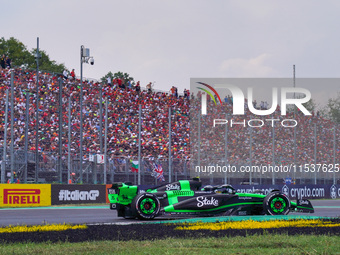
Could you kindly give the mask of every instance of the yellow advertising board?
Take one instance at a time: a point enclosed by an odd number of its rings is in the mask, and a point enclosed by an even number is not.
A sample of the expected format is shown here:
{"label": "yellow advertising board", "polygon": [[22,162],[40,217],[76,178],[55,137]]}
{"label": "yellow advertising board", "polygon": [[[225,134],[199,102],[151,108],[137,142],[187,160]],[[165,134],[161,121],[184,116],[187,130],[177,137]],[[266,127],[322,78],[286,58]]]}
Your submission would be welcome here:
{"label": "yellow advertising board", "polygon": [[51,205],[51,184],[0,184],[0,207],[28,207],[47,206]]}

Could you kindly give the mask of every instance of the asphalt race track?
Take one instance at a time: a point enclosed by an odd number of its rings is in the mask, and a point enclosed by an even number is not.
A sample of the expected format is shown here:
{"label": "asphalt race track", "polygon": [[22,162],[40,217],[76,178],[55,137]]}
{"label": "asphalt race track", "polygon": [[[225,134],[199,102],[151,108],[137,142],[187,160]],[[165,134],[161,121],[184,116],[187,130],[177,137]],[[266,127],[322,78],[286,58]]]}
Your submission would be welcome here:
{"label": "asphalt race track", "polygon": [[[0,208],[0,226],[19,225],[34,225],[60,223],[83,224],[129,224],[139,222],[138,220],[128,220],[117,217],[116,211],[109,209],[109,206],[65,206],[61,207],[26,208]],[[288,217],[305,216],[330,217],[340,217],[340,200],[311,200],[315,210],[315,214],[290,213]],[[168,217],[158,217],[153,221],[161,221],[179,218]],[[238,219],[242,216],[233,216],[232,218]],[[255,216],[259,218],[267,217],[269,216]],[[254,216],[241,217],[243,219],[247,217],[249,218]]]}

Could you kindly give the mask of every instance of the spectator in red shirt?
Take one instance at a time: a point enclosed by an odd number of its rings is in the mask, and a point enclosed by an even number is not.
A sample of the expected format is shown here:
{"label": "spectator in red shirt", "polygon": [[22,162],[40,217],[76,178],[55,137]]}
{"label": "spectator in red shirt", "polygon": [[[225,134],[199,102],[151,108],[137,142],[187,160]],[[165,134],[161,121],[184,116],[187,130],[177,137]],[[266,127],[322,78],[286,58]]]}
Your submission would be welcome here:
{"label": "spectator in red shirt", "polygon": [[70,73],[73,81],[74,79],[75,81],[75,71],[76,70],[72,69],[71,73]]}

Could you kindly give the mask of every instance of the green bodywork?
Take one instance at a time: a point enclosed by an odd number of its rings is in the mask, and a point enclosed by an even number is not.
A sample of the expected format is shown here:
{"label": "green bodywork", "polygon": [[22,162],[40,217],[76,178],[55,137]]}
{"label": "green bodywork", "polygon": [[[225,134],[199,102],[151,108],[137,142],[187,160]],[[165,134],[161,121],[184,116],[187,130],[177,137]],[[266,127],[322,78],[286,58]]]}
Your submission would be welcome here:
{"label": "green bodywork", "polygon": [[112,203],[118,203],[124,205],[129,205],[137,194],[137,186],[134,186],[128,185],[124,183],[121,183],[117,185],[117,186],[115,194],[108,194],[108,198],[111,204]]}
{"label": "green bodywork", "polygon": [[[164,206],[164,211],[167,212],[184,212],[188,213],[193,212],[208,212],[216,210],[215,208],[207,209],[188,210],[175,210],[173,204],[174,204],[178,202],[177,198],[176,196],[176,201],[172,203],[170,203],[170,198],[169,201],[169,205],[165,207]],[[223,208],[230,208],[236,206],[243,205],[247,205],[247,204],[251,205],[262,204],[262,202],[242,202],[244,203],[230,204],[217,207],[220,209]],[[265,196],[265,195],[249,193],[235,193],[235,195],[237,195],[240,197],[251,197],[264,198]],[[193,194],[195,193],[192,190]]]}
{"label": "green bodywork", "polygon": [[[125,183],[121,183],[117,185],[116,192],[115,194],[108,194],[108,198],[111,204],[112,203],[117,203],[125,205],[129,205],[137,194],[138,190],[137,191],[137,186],[126,185]],[[190,196],[194,196],[194,191],[191,190],[189,181],[185,180],[181,180],[179,181],[180,185],[180,190],[174,190],[166,191],[169,203],[170,204],[178,203],[178,197],[183,196],[189,197]],[[159,191],[156,189],[148,189],[150,190],[146,190],[146,192],[153,193],[155,193]]]}
{"label": "green bodywork", "polygon": [[[190,187],[190,182],[187,180],[180,180],[180,190],[170,190],[160,191],[166,193],[169,205],[164,207],[164,212],[189,212],[204,211],[209,212],[215,209],[209,209],[201,210],[203,209],[191,210],[175,210],[173,205],[179,202],[178,198],[183,196],[188,197],[194,197],[195,193]],[[118,183],[115,188],[115,194],[108,194],[108,198],[110,203],[114,204],[118,203],[127,206],[131,204],[133,199],[137,196],[138,192],[138,187],[135,185],[130,185],[123,183]],[[262,202],[245,202],[247,201],[241,203],[224,205],[218,208],[230,208],[235,206],[246,205],[246,204],[253,205],[262,205]],[[262,194],[246,193],[235,193],[236,196],[243,197],[264,198],[267,196]],[[297,203],[291,201],[291,210],[296,211],[299,209],[308,209],[307,207],[297,206]],[[151,193],[155,193],[160,192],[156,189],[149,189],[145,192]]]}

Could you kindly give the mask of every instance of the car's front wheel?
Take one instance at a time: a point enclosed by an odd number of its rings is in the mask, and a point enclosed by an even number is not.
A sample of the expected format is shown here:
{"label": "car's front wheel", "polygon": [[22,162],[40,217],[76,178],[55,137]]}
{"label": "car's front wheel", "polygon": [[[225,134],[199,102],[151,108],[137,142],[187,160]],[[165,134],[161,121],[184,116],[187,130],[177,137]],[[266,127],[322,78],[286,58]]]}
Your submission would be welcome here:
{"label": "car's front wheel", "polygon": [[268,194],[265,198],[263,202],[263,207],[265,214],[272,215],[286,215],[289,213],[290,209],[290,201],[288,197],[287,197],[283,194],[277,191],[276,192],[272,192]]}
{"label": "car's front wheel", "polygon": [[154,194],[150,193],[141,193],[134,198],[131,204],[131,208],[134,213],[137,217],[141,219],[148,220],[152,219],[159,214],[160,208],[160,202],[159,200]]}

